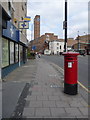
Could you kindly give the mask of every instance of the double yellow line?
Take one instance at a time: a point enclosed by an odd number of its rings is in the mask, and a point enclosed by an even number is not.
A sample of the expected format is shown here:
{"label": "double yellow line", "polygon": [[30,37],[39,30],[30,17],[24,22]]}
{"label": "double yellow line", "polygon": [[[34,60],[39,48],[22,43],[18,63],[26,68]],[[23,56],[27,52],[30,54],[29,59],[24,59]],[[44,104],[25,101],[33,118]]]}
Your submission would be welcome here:
{"label": "double yellow line", "polygon": [[78,81],[78,84],[83,88],[89,93],[90,93],[90,90],[89,90],[82,84]]}
{"label": "double yellow line", "polygon": [[[78,81],[78,84],[89,93],[90,93],[90,90],[89,90],[82,84]],[[64,71],[60,66],[60,68],[64,73]]]}
{"label": "double yellow line", "polygon": [[[82,84],[78,81],[78,84],[89,93],[90,93],[90,90],[89,90]],[[64,69],[63,69],[59,66],[53,63],[51,63],[60,68],[60,70],[62,70],[63,75],[64,73]]]}

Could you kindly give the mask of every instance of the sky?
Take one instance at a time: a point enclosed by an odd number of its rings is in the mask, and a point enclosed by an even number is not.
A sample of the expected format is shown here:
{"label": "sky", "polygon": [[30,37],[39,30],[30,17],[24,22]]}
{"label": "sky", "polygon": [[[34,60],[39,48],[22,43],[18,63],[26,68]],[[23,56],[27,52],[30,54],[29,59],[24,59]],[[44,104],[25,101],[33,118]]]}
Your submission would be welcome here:
{"label": "sky", "polygon": [[[46,33],[55,33],[53,34],[58,35],[58,38],[63,38],[64,40],[64,35],[65,31],[63,29],[63,22],[65,19],[65,0],[33,0],[28,0],[27,9],[27,16],[30,16],[31,18],[31,22],[29,24],[29,30],[27,32],[27,37],[29,41],[32,39],[33,39],[34,33],[34,27],[33,23],[34,18],[36,15],[40,15],[40,35],[42,35]],[[68,32],[68,38],[75,38],[79,35],[83,35],[88,34],[88,4],[89,0],[67,0],[68,4],[67,16],[68,16],[67,20]]]}

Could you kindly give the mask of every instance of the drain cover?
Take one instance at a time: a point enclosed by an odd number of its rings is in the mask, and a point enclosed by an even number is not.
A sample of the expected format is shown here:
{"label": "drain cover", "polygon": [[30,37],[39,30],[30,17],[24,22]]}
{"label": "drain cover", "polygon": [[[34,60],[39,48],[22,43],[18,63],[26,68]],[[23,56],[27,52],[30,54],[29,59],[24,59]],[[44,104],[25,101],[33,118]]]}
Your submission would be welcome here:
{"label": "drain cover", "polygon": [[50,85],[51,88],[59,88],[61,86],[55,85]]}

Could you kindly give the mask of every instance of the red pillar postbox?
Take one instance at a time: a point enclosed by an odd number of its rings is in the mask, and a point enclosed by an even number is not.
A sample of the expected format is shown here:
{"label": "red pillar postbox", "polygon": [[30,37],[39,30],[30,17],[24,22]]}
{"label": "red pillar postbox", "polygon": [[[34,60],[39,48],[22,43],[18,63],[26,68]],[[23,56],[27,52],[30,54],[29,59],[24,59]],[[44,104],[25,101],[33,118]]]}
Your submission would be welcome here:
{"label": "red pillar postbox", "polygon": [[72,95],[76,95],[78,91],[77,90],[78,82],[77,84],[78,76],[78,65],[77,56],[80,54],[78,53],[71,52],[73,53],[69,52],[66,52],[68,53],[63,53],[64,57],[64,93]]}

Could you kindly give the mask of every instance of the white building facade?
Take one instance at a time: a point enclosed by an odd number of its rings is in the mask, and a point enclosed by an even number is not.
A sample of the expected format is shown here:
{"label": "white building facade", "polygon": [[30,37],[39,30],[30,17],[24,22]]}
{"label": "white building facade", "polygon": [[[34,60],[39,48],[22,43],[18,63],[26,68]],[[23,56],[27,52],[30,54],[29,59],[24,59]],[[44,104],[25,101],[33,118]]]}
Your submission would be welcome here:
{"label": "white building facade", "polygon": [[57,40],[49,42],[49,50],[51,50],[51,54],[57,55],[61,54],[64,50],[64,42],[61,42]]}

